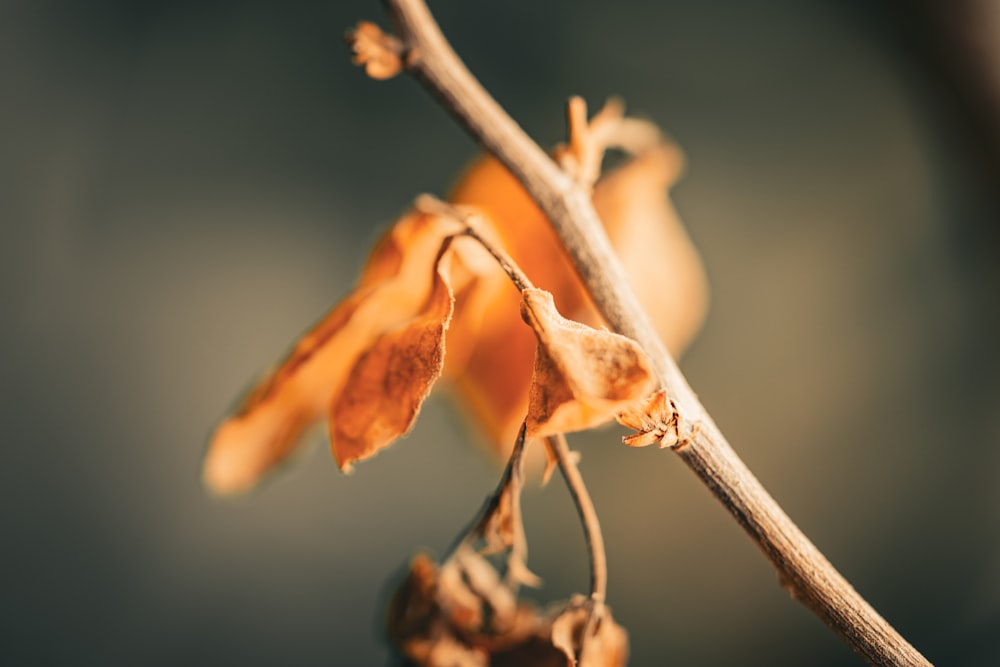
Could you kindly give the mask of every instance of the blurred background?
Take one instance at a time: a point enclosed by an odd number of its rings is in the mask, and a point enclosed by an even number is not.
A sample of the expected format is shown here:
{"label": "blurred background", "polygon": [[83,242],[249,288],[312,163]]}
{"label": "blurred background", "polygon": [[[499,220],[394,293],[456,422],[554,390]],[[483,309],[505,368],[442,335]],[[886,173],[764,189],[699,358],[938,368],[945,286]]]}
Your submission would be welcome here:
{"label": "blurred background", "polygon": [[[380,622],[389,584],[416,549],[441,554],[494,486],[499,470],[443,395],[430,400],[412,436],[345,478],[322,446],[259,493],[234,502],[211,498],[199,485],[199,464],[208,433],[250,381],[350,287],[371,242],[421,191],[443,193],[477,148],[412,79],[372,82],[351,65],[341,34],[360,18],[386,22],[378,2],[6,0],[0,4],[0,271],[3,464],[0,468],[3,585],[0,663],[15,665],[363,665],[389,662]],[[673,135],[688,155],[688,171],[672,194],[708,266],[714,301],[705,330],[681,365],[733,445],[793,518],[878,610],[933,661],[944,666],[1000,663],[1000,275],[997,21],[988,3],[804,2],[517,1],[504,3],[432,3],[445,31],[489,90],[544,145],[563,138],[563,102],[575,93],[595,104],[614,93]],[[765,558],[688,470],[667,451],[623,449],[612,429],[574,438],[610,544],[610,604],[631,635],[634,665],[855,665],[861,661],[780,588]],[[582,534],[559,480],[526,496],[532,567],[546,582],[537,599],[559,599],[588,585]]]}

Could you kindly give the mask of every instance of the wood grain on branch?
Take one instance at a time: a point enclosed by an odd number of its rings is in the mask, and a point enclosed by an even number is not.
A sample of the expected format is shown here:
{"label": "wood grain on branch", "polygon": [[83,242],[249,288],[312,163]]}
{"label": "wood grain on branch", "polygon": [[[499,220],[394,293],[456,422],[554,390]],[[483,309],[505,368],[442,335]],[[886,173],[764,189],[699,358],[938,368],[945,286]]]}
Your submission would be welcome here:
{"label": "wood grain on branch", "polygon": [[[870,664],[918,666],[931,664],[884,620],[851,586],[788,517],[732,449],[682,375],[636,299],[592,205],[588,188],[560,169],[497,104],[460,61],[441,32],[422,0],[387,0],[387,6],[396,26],[396,40],[383,41],[402,58],[402,67],[422,81],[468,131],[511,170],[549,218],[597,308],[612,329],[637,341],[647,353],[675,412],[678,438],[673,448],[749,534],[776,568],[781,584],[791,595],[809,608]],[[381,74],[390,58],[379,61]]]}

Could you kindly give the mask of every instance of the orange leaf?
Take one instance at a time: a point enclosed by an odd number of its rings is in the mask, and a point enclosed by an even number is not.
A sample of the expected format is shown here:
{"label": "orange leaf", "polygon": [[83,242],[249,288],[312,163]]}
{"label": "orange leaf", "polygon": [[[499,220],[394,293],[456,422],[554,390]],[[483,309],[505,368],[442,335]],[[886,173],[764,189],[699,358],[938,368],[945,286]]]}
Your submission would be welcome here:
{"label": "orange leaf", "polygon": [[334,397],[339,395],[347,378],[363,353],[372,347],[380,336],[410,322],[427,301],[436,278],[434,263],[445,237],[457,230],[454,222],[413,212],[404,217],[376,247],[356,290],[301,339],[285,360],[259,384],[234,415],[223,422],[213,434],[203,467],[203,477],[208,487],[219,493],[238,493],[252,488],[263,475],[288,457],[294,450],[305,430],[328,414]]}
{"label": "orange leaf", "polygon": [[646,356],[635,342],[623,336],[606,331],[599,331],[564,318],[556,310],[551,294],[539,289],[525,289],[523,293],[522,316],[535,332],[538,344],[530,390],[527,423],[527,435],[537,437],[581,430],[603,423],[645,396],[653,389],[654,379]]}
{"label": "orange leaf", "polygon": [[671,144],[662,144],[640,154],[603,178],[594,189],[593,203],[623,264],[631,286],[667,347],[674,355],[679,355],[693,338],[704,321],[708,303],[708,286],[701,260],[666,193],[679,176],[683,159],[678,149]]}
{"label": "orange leaf", "polygon": [[368,351],[363,354],[353,368],[339,396],[334,396],[331,414],[331,444],[335,458],[342,469],[350,470],[352,462],[370,457],[412,428],[422,404],[442,370],[445,351],[445,334],[453,312],[454,298],[439,263],[435,271],[435,284],[424,309],[400,328],[383,334]]}
{"label": "orange leaf", "polygon": [[[652,142],[645,136],[632,144],[643,147],[641,152],[604,176],[594,187],[593,201],[624,266],[631,285],[669,349],[678,356],[690,342],[703,321],[707,304],[707,283],[699,256],[668,199],[668,190],[681,172],[681,153],[670,143]],[[535,338],[516,320],[517,293],[507,288],[479,301],[488,301],[474,337],[463,335],[462,309],[458,306],[450,340],[463,340],[473,348],[462,365],[448,360],[447,375],[456,379],[458,394],[500,453],[507,453],[528,408],[531,373],[528,369],[535,355]],[[515,178],[495,159],[488,156],[477,160],[460,179],[449,200],[479,209],[508,252],[535,285],[552,293],[558,309],[573,319],[597,326],[604,323],[587,299],[585,292],[545,216]],[[497,268],[487,275],[501,275]]]}
{"label": "orange leaf", "polygon": [[[519,316],[520,296],[497,266],[492,266],[486,275],[500,278],[505,284],[494,292],[490,303],[484,307],[482,320],[471,352],[462,368],[449,364],[448,375],[456,379],[459,399],[466,405],[497,451],[506,456],[516,437],[527,408],[532,363],[536,345],[535,337],[523,325]],[[541,211],[512,174],[493,157],[485,156],[473,163],[459,181],[449,198],[453,203],[472,206],[480,211],[496,238],[535,285],[554,294],[560,308],[566,312],[575,313],[584,303],[584,292],[558,239]],[[459,339],[462,329],[457,320],[452,336]]]}

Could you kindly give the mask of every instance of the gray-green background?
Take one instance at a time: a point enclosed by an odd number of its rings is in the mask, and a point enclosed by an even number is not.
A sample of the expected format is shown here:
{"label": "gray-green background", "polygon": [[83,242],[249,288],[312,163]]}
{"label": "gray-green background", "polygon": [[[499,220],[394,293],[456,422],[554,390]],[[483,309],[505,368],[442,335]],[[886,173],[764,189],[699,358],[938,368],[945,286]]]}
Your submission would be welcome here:
{"label": "gray-green background", "polygon": [[[199,462],[207,433],[249,381],[350,286],[373,238],[422,191],[441,193],[477,149],[412,79],[373,83],[351,65],[340,35],[360,17],[385,22],[378,2],[165,2],[9,0],[0,4],[0,424],[2,428],[0,662],[12,665],[364,665],[388,661],[379,613],[390,577],[418,547],[441,553],[493,486],[499,470],[473,445],[468,427],[440,395],[429,402],[413,435],[345,478],[321,450],[247,500],[219,502],[199,488]],[[707,325],[682,367],[731,442],[809,536],[888,619],[938,664],[990,665],[1000,660],[1000,452],[996,182],[977,182],[976,141],[915,53],[898,8],[860,2],[583,2],[433,3],[447,33],[488,87],[536,139],[548,145],[562,138],[562,103],[575,92],[595,103],[613,93],[672,133],[690,158],[674,198],[709,266],[714,301]],[[860,661],[782,590],[765,559],[684,466],[666,451],[623,449],[607,430],[575,439],[610,542],[610,603],[631,634],[635,665],[852,665]],[[532,566],[546,581],[539,599],[563,597],[587,584],[582,538],[566,493],[557,483],[526,495]]]}

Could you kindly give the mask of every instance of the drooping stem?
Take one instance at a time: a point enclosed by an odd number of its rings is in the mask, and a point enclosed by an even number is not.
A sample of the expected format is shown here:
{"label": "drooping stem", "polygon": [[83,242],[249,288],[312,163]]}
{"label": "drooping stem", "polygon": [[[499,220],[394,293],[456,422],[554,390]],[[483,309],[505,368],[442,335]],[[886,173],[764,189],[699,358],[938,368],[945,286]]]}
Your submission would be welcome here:
{"label": "drooping stem", "polygon": [[927,665],[931,664],[862,598],[794,524],[734,452],[695,395],[664,346],[630,288],[586,191],[575,179],[562,171],[523,131],[486,92],[452,50],[422,0],[386,0],[396,27],[400,46],[379,47],[397,51],[405,68],[423,82],[464,127],[517,177],[548,218],[599,311],[612,329],[637,341],[646,352],[675,409],[679,427],[675,450],[742,526],[774,565],[784,586],[834,630],[853,649],[874,665]]}
{"label": "drooping stem", "polygon": [[606,551],[602,532],[595,508],[580,472],[569,449],[564,434],[546,437],[546,444],[554,456],[575,504],[582,524],[588,549],[591,577],[590,595],[595,602],[602,603],[606,600],[608,577]]}

